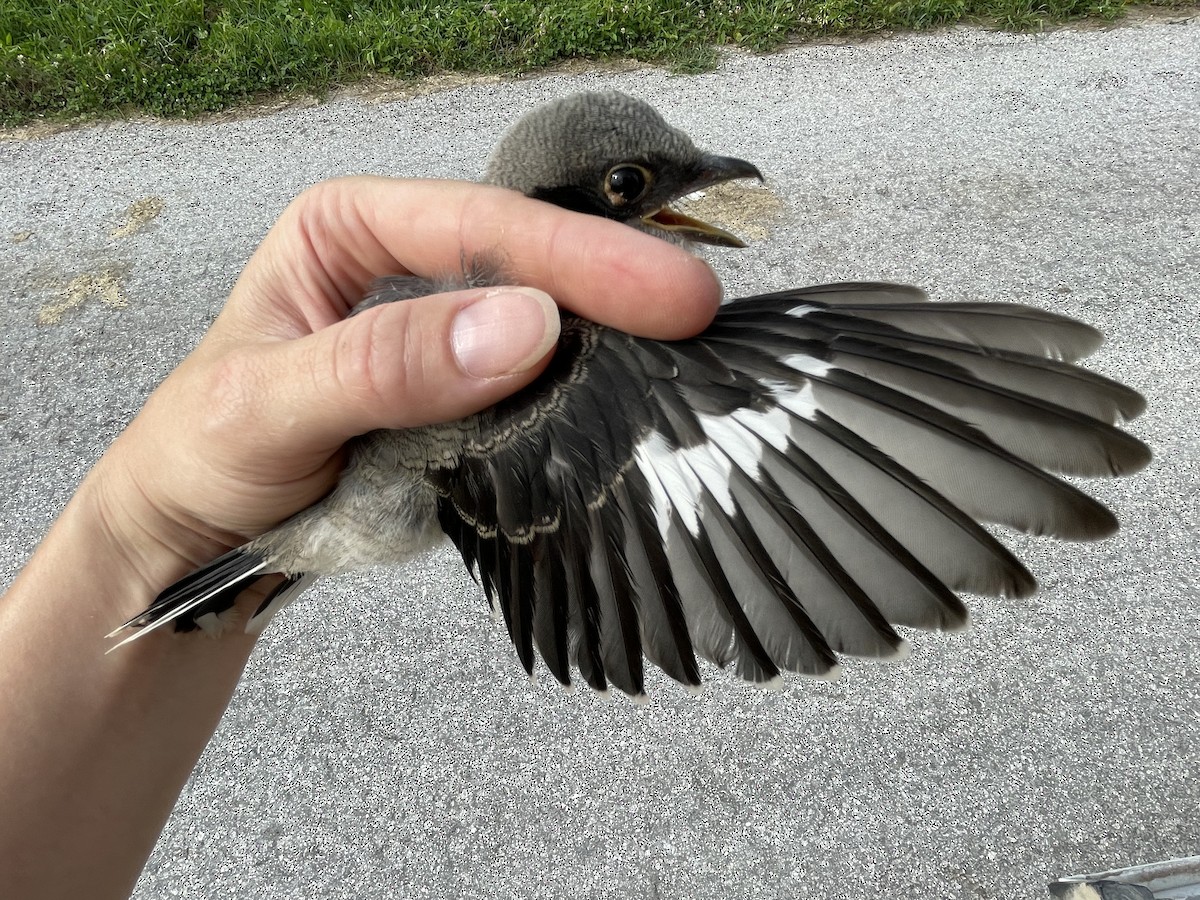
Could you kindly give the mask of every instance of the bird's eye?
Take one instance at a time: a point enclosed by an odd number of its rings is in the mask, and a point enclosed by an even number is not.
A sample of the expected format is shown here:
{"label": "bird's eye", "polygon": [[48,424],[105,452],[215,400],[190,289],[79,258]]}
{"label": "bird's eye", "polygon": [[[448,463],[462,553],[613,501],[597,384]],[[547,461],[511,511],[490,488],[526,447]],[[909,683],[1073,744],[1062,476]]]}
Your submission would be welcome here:
{"label": "bird's eye", "polygon": [[609,202],[615,207],[620,208],[636,202],[642,198],[648,190],[652,177],[649,171],[640,165],[624,164],[611,168],[605,178],[604,189]]}

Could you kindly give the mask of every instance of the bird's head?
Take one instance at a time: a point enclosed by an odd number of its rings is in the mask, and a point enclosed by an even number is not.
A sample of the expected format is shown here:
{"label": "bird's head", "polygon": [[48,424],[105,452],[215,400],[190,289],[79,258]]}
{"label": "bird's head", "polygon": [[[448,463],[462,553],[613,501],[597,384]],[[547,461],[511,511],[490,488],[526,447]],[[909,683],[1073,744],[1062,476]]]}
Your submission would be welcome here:
{"label": "bird's head", "polygon": [[720,228],[672,209],[670,204],[688,194],[735,178],[763,178],[757,168],[744,160],[704,153],[682,132],[666,123],[656,110],[641,100],[616,92],[576,94],[542,105],[522,117],[504,133],[489,160],[483,180],[574,211],[603,216],[673,241],[693,241],[723,246],[746,246],[739,238]]}

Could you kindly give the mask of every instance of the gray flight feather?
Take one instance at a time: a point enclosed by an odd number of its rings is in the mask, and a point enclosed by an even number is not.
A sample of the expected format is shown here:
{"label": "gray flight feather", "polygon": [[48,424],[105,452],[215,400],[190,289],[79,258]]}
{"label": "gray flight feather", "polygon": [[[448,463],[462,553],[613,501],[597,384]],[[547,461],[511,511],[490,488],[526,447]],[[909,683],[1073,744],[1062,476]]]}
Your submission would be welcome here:
{"label": "gray flight feather", "polygon": [[[1117,527],[1108,509],[1053,474],[1122,475],[1146,465],[1150,451],[1114,424],[1140,414],[1145,404],[1135,391],[1074,365],[1102,340],[1092,328],[1059,315],[1012,304],[929,303],[921,290],[901,285],[858,283],[801,288],[731,301],[699,337],[674,343],[641,339],[564,314],[560,344],[546,372],[528,388],[477,415],[446,424],[368,434],[350,443],[347,467],[328,497],[172,586],[125,626],[149,630],[171,621],[181,631],[212,625],[246,585],[270,572],[287,575],[248,624],[257,628],[322,575],[377,564],[405,562],[449,535],[503,617],[523,668],[532,672],[536,653],[564,686],[578,676],[597,689],[643,693],[643,656],[685,685],[700,684],[697,655],[755,682],[772,682],[785,670],[823,677],[835,672],[839,654],[884,658],[907,650],[894,625],[955,630],[968,620],[957,590],[1019,596],[1032,592],[1035,579],[980,522],[1073,539],[1103,538]],[[487,166],[486,180],[577,211],[609,217],[671,240],[740,246],[736,236],[671,209],[670,203],[699,188],[734,178],[761,177],[751,163],[703,152],[643,102],[617,93],[575,95],[533,110],[505,133]],[[455,287],[502,282],[502,265],[472,260],[462,275],[441,284],[399,276],[380,280],[355,311]]]}

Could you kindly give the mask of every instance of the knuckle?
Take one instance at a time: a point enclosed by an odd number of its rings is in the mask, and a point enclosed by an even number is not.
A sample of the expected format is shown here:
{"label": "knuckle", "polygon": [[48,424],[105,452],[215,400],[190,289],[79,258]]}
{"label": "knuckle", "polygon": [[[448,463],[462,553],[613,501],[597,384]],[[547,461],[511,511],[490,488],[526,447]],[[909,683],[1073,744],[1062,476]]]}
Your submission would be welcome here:
{"label": "knuckle", "polygon": [[261,418],[262,395],[260,366],[254,356],[245,352],[236,351],[222,355],[206,368],[203,392],[207,402],[207,411],[200,421],[201,427],[213,438],[229,433],[243,431]]}
{"label": "knuckle", "polygon": [[350,321],[352,327],[345,329],[337,344],[331,369],[335,390],[350,403],[373,410],[384,410],[395,407],[405,394],[413,364],[407,310],[400,304],[394,304],[386,310],[372,310]]}

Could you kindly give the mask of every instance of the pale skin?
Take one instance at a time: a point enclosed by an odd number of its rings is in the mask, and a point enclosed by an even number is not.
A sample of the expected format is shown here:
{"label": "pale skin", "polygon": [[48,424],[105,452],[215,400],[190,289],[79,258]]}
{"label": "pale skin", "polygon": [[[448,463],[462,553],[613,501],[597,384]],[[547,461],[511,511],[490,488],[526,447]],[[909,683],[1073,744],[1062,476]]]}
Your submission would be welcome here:
{"label": "pale skin", "polygon": [[[343,442],[364,431],[455,419],[487,406],[531,381],[551,356],[558,325],[553,303],[627,331],[664,340],[691,336],[711,321],[721,288],[707,265],[678,248],[625,226],[557,209],[496,188],[452,182],[408,181],[364,177],[327,182],[307,191],[287,208],[244,270],[223,311],[197,348],[165,381],[92,469],[0,603],[0,896],[31,898],[127,898],[180,791],[230,699],[255,641],[238,628],[218,639],[162,630],[106,656],[105,634],[146,607],[159,591],[194,567],[272,526],[326,494],[338,476]],[[378,308],[351,319],[343,318],[375,276],[405,272],[434,277],[483,252],[500,253],[517,288],[462,291]]]}

